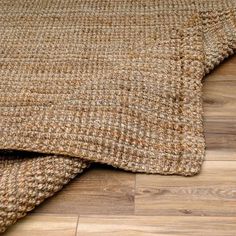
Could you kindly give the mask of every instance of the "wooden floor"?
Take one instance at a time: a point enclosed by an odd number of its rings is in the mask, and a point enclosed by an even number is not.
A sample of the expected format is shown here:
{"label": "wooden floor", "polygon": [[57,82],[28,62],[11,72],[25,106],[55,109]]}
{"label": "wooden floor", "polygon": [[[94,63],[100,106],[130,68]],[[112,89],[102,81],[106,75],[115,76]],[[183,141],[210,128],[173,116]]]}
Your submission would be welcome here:
{"label": "wooden floor", "polygon": [[142,235],[173,236],[236,236],[236,230],[236,56],[225,62],[212,73],[204,79],[204,88],[205,132],[207,147],[206,161],[204,163],[202,171],[197,177],[187,177],[151,175],[129,173],[106,166],[96,165],[81,176],[73,181],[54,197],[48,200],[29,215],[8,230],[6,236],[97,236],[121,236],[138,236]]}

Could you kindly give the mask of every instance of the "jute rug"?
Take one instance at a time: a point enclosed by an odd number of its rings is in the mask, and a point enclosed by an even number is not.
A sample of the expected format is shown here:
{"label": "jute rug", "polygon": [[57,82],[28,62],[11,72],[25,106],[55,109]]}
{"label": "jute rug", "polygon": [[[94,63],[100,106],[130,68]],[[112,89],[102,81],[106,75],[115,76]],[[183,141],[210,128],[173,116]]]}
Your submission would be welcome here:
{"label": "jute rug", "polygon": [[48,197],[53,195],[92,162],[105,163],[128,171],[191,176],[200,172],[205,150],[202,116],[202,78],[236,50],[236,3],[232,0],[20,0],[0,0],[0,167],[0,232],[4,230]]}

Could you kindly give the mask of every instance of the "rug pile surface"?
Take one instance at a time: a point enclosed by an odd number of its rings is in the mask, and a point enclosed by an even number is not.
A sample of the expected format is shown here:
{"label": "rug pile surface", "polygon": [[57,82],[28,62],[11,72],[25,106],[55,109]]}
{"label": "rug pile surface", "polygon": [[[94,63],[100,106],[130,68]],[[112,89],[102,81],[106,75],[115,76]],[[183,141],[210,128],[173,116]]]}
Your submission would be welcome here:
{"label": "rug pile surface", "polygon": [[199,173],[204,158],[205,148],[203,124],[202,93],[202,78],[236,50],[236,2],[231,0],[43,0],[0,0],[0,233],[40,203],[58,191],[93,162],[105,163],[128,171],[189,176]]}

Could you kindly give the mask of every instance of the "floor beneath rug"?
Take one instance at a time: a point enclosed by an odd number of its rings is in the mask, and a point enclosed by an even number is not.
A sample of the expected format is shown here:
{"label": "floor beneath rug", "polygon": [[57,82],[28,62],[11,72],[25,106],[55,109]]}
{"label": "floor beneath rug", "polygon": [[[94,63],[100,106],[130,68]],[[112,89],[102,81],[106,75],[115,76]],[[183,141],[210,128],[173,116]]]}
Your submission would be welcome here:
{"label": "floor beneath rug", "polygon": [[13,226],[7,231],[6,236],[42,236],[95,236],[104,235],[108,236],[159,235],[183,236],[188,235],[196,236],[209,235],[220,236],[225,235],[234,236],[236,231],[236,127],[236,56],[229,59],[204,79],[204,93],[205,131],[207,146],[206,160],[200,175],[190,178],[170,176],[135,174],[129,173],[104,166],[97,165],[73,181],[55,196],[44,203],[33,212]]}

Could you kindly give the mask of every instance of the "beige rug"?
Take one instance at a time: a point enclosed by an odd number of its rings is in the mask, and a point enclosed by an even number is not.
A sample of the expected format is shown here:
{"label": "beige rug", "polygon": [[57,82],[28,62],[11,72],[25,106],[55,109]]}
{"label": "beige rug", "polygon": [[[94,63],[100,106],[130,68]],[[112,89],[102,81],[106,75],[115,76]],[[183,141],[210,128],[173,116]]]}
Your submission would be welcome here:
{"label": "beige rug", "polygon": [[0,156],[0,232],[4,230],[48,197],[53,195],[92,162],[105,163],[128,171],[189,176],[199,173],[203,161],[205,148],[202,117],[202,78],[236,50],[236,5],[234,0],[20,0],[0,0]]}

